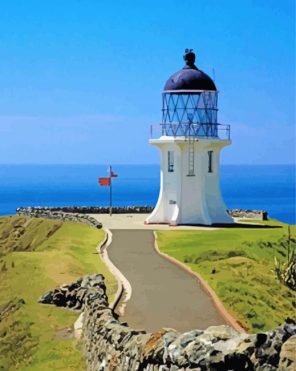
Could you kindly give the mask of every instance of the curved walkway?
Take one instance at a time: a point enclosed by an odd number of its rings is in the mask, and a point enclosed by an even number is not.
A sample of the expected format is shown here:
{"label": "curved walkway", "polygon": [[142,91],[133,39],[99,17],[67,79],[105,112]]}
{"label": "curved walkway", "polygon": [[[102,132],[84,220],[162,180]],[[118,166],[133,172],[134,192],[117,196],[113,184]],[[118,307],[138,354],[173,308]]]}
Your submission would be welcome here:
{"label": "curved walkway", "polygon": [[132,296],[126,307],[123,318],[131,327],[148,331],[155,331],[163,327],[173,328],[182,332],[194,329],[204,329],[212,325],[225,324],[225,321],[215,307],[211,299],[203,290],[196,279],[164,258],[157,254],[153,247],[154,237],[152,230],[112,230],[112,242],[108,249],[108,254],[111,260],[132,285]]}

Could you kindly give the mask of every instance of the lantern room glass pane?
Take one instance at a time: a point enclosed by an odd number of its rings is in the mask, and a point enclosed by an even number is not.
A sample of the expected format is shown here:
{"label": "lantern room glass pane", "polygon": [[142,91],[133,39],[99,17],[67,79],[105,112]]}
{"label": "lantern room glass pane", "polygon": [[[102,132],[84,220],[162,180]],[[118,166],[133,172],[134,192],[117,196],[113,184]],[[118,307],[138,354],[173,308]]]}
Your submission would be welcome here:
{"label": "lantern room glass pane", "polygon": [[217,124],[217,100],[218,96],[217,92],[211,91],[204,91],[202,92],[186,94],[180,93],[163,93],[163,117],[162,124],[170,124],[174,123],[178,124],[183,123],[192,123],[213,124]]}

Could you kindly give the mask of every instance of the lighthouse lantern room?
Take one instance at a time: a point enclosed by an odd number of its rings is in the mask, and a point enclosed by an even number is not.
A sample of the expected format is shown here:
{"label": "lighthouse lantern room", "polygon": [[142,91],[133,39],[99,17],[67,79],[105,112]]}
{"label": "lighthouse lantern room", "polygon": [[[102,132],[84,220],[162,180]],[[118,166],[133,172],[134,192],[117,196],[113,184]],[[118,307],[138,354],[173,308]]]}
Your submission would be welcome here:
{"label": "lighthouse lantern room", "polygon": [[166,83],[162,95],[162,123],[160,124],[161,136],[156,139],[150,139],[149,143],[159,148],[161,156],[160,191],[158,201],[152,214],[146,219],[146,223],[166,223],[171,225],[188,224],[201,224],[206,225],[232,223],[232,219],[228,214],[220,192],[219,165],[219,155],[222,148],[231,144],[230,135],[230,126],[218,124],[217,109],[218,93],[215,84],[211,78],[195,66],[195,55],[192,49],[186,49],[184,54],[185,66],[169,78]]}

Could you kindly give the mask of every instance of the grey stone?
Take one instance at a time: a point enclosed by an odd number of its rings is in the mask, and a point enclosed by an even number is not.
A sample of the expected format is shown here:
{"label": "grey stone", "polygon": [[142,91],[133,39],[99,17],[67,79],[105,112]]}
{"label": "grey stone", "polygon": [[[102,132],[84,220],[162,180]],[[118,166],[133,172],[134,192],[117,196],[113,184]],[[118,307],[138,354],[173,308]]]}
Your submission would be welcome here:
{"label": "grey stone", "polygon": [[291,371],[295,371],[296,367],[296,335],[293,335],[283,344],[280,352],[279,369],[284,370]]}
{"label": "grey stone", "polygon": [[252,335],[238,333],[228,326],[212,326],[205,330],[194,330],[181,334],[172,329],[163,329],[151,334],[144,331],[136,331],[130,328],[115,317],[109,306],[103,275],[89,275],[68,285],[63,285],[59,288],[42,296],[40,300],[56,305],[84,311],[83,322],[83,335],[87,368],[92,371],[103,370],[133,371],[138,370],[198,370],[202,371],[213,370],[221,371],[231,370],[235,371],[252,370],[256,371],[293,370],[296,364],[294,349],[296,345],[296,327],[294,323],[290,322],[269,332]]}

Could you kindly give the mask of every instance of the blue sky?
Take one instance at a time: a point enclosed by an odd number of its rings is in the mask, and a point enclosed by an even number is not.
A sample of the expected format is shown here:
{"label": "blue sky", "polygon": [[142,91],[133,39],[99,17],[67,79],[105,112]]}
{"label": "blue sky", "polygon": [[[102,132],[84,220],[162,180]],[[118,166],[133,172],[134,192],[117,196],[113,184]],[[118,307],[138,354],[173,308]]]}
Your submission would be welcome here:
{"label": "blue sky", "polygon": [[193,48],[197,55],[196,65],[211,76],[214,67],[219,96],[219,122],[231,124],[233,144],[223,151],[222,163],[274,164],[294,162],[295,124],[294,100],[295,72],[295,45],[294,34],[295,12],[293,0],[223,0],[144,1],[56,0],[1,0],[0,22],[0,163],[158,163],[158,151],[148,144],[150,124],[158,125],[161,118],[161,91],[167,78],[183,66],[182,54],[186,47]]}

